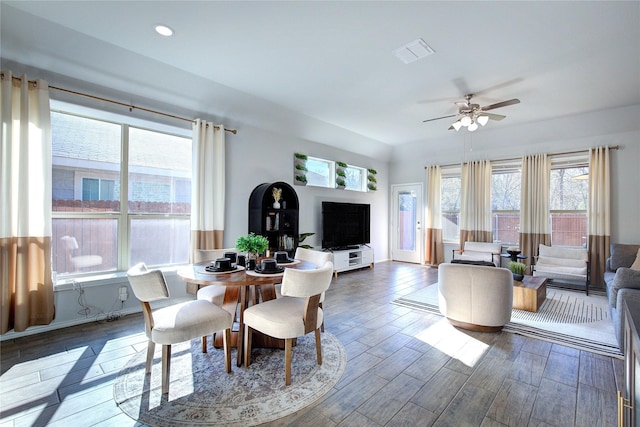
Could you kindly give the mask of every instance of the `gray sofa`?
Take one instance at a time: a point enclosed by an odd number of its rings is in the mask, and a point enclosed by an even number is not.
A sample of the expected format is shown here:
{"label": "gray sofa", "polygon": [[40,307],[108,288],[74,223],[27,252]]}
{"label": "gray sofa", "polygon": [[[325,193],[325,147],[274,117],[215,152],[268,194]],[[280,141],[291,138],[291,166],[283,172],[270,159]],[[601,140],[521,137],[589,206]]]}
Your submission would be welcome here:
{"label": "gray sofa", "polygon": [[621,351],[624,351],[624,312],[623,301],[628,300],[633,300],[640,301],[640,271],[629,268],[635,261],[640,245],[624,244],[611,244],[611,256],[607,259],[604,277],[609,305],[617,340]]}

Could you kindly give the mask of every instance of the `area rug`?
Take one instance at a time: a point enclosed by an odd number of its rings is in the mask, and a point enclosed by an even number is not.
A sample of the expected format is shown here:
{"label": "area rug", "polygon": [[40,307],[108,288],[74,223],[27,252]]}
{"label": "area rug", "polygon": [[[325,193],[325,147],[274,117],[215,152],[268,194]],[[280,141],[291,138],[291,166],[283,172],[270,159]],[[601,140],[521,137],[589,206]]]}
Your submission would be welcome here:
{"label": "area rug", "polygon": [[[548,288],[546,299],[537,312],[532,312],[514,309],[512,313],[511,321],[504,327],[503,331],[524,335],[582,350],[618,358],[622,358],[616,339],[606,296],[602,295],[591,295],[587,296],[582,292],[558,289]],[[413,293],[400,298],[392,302],[394,304],[434,314],[441,315],[438,306],[437,284],[433,284]]]}
{"label": "area rug", "polygon": [[114,386],[114,398],[119,407],[133,419],[150,426],[252,426],[275,420],[300,410],[316,401],[330,390],[340,379],[346,366],[346,351],[337,338],[326,331],[322,335],[323,365],[317,365],[314,333],[300,338],[293,350],[290,387],[284,385],[284,350],[253,348],[251,364],[248,368],[236,366],[235,350],[232,351],[233,361],[231,374],[224,372],[223,350],[211,350],[207,353],[201,353],[200,339],[172,346],[169,398],[161,396],[161,346],[157,345],[151,376],[145,375],[146,348],[135,355],[117,376]]}

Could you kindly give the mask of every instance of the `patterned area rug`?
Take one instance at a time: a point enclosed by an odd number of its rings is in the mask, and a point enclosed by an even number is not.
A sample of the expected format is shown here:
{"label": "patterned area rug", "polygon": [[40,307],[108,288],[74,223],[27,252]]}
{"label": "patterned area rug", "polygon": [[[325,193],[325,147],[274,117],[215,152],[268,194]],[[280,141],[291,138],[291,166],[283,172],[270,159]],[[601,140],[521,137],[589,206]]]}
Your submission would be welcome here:
{"label": "patterned area rug", "polygon": [[199,339],[172,346],[171,380],[168,398],[161,395],[161,346],[157,345],[151,376],[144,374],[146,354],[146,348],[135,355],[120,372],[114,385],[114,399],[121,409],[134,420],[152,426],[253,426],[280,418],[300,410],[314,402],[328,392],[341,378],[347,363],[345,349],[335,336],[325,331],[322,335],[323,365],[317,366],[314,333],[300,338],[293,350],[292,365],[292,384],[286,388],[284,382],[284,350],[254,348],[250,368],[236,367],[236,351],[232,351],[232,372],[228,375],[224,370],[224,360],[222,349],[201,353]]}
{"label": "patterned area rug", "polygon": [[[618,358],[622,358],[615,336],[606,296],[602,295],[592,295],[586,296],[584,292],[556,289],[547,289],[547,297],[537,313],[513,309],[511,320],[502,330],[532,337],[591,352]],[[423,311],[429,313],[441,315],[438,307],[437,284],[434,284],[392,302],[394,304]]]}

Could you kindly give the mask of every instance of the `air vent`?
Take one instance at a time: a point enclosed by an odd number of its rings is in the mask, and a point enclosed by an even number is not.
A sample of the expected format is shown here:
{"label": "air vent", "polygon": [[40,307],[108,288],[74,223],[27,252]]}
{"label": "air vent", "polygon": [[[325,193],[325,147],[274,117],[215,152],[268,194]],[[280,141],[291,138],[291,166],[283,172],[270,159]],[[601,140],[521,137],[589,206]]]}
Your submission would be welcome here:
{"label": "air vent", "polygon": [[408,64],[425,57],[435,53],[435,52],[423,39],[418,39],[405,45],[393,51],[394,55],[396,55],[403,63]]}

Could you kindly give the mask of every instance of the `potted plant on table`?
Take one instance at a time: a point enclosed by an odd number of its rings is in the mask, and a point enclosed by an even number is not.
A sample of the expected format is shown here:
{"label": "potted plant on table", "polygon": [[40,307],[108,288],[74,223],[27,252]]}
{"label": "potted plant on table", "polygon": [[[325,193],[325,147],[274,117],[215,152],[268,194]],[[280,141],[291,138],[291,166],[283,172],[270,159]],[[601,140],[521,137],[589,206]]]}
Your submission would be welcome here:
{"label": "potted plant on table", "polygon": [[236,244],[236,248],[241,251],[247,253],[247,264],[251,266],[250,260],[253,260],[254,267],[257,260],[258,256],[266,251],[268,247],[268,240],[265,236],[257,235],[252,232],[246,236],[242,236],[237,239]]}
{"label": "potted plant on table", "polygon": [[513,275],[513,279],[517,281],[522,281],[524,277],[524,275],[526,268],[526,264],[518,262],[510,261],[508,265],[509,268]]}

